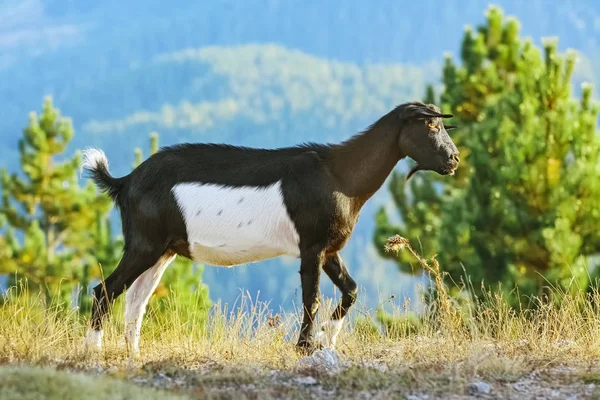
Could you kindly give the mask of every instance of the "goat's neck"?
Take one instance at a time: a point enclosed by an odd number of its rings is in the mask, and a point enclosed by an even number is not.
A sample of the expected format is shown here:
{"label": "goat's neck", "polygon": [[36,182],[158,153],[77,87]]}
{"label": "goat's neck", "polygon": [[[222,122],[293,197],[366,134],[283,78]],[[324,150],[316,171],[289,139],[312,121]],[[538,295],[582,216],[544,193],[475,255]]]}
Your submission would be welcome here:
{"label": "goat's neck", "polygon": [[334,147],[332,153],[330,171],[335,176],[341,192],[348,196],[360,200],[362,204],[375,193],[382,185],[402,156],[399,146],[398,135],[398,126],[383,123],[374,126],[368,130]]}

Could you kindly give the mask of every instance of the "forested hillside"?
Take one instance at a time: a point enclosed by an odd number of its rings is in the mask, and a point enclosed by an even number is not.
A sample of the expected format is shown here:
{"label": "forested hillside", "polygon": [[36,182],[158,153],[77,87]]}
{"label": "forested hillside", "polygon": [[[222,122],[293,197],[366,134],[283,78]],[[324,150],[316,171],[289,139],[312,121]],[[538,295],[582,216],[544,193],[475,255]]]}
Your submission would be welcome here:
{"label": "forested hillside", "polygon": [[[87,146],[100,146],[106,151],[115,175],[127,174],[133,162],[133,148],[146,144],[149,132],[159,131],[162,145],[185,141],[206,141],[272,147],[307,141],[339,141],[359,131],[399,102],[423,97],[426,83],[439,84],[444,51],[457,54],[465,26],[481,23],[488,2],[476,0],[425,0],[418,2],[381,1],[376,3],[361,1],[345,2],[343,7],[334,2],[232,1],[148,1],[10,0],[0,4],[0,105],[0,164],[15,172],[18,167],[17,143],[29,115],[48,93],[64,114],[72,117],[76,133],[66,153]],[[542,36],[559,36],[559,49],[576,48],[580,53],[573,80],[578,95],[580,82],[587,80],[600,84],[600,3],[595,1],[509,0],[497,2],[507,14],[518,17],[524,34],[539,43]],[[232,270],[206,268],[204,281],[209,285],[212,297],[232,301],[239,293],[238,286],[276,302],[299,299],[296,261],[276,260]],[[408,280],[397,274],[395,266],[381,260],[371,246],[374,209],[387,202],[387,190],[382,190],[364,211],[355,234],[345,252],[351,272],[372,293],[371,305],[377,302],[377,290],[383,295],[410,289]],[[390,272],[399,279],[383,279]]]}

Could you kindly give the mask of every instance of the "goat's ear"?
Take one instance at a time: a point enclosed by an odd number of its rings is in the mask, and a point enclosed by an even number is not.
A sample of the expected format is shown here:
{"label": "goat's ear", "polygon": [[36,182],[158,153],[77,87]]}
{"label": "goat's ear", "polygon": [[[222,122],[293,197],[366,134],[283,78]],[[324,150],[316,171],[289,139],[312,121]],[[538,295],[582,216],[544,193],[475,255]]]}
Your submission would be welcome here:
{"label": "goat's ear", "polygon": [[444,128],[447,130],[451,130],[459,127],[456,125],[444,125]]}

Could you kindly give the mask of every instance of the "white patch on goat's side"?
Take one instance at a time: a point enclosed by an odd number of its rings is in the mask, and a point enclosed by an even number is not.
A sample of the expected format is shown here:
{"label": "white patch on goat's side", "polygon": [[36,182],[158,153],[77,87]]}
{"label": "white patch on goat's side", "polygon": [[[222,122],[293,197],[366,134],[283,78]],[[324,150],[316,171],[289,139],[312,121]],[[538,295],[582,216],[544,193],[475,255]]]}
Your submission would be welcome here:
{"label": "white patch on goat's side", "polygon": [[175,254],[171,255],[166,255],[160,258],[155,265],[138,277],[126,293],[125,316],[125,340],[130,351],[134,354],[139,353],[139,345],[142,320],[149,300],[157,286],[164,272],[175,257]]}
{"label": "white patch on goat's side", "polygon": [[103,347],[102,346],[103,331],[101,330],[90,329],[87,334],[85,340],[85,346],[87,349],[94,350],[99,350]]}
{"label": "white patch on goat's side", "polygon": [[219,266],[231,266],[255,262],[284,255],[299,257],[299,236],[286,208],[281,190],[281,182],[279,181],[267,187],[230,187],[213,184],[185,183],[175,185],[172,190],[185,221],[191,256],[198,262]]}
{"label": "white patch on goat's side", "polygon": [[324,322],[320,325],[319,330],[315,335],[315,339],[326,348],[331,348],[335,347],[337,341],[337,337],[343,325],[344,319],[344,318],[338,320],[332,320]]}
{"label": "white patch on goat's side", "polygon": [[108,160],[105,154],[102,150],[94,148],[86,148],[82,154],[82,161],[80,165],[80,173],[82,173],[84,169],[92,171],[97,169],[99,165],[104,165],[107,170],[108,168]]}

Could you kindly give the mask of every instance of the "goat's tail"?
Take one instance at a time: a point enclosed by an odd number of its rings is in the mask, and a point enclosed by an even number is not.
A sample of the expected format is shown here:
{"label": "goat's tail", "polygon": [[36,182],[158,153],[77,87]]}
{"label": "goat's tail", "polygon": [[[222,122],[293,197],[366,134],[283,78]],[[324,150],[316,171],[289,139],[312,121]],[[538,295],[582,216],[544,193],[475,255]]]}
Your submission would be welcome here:
{"label": "goat's tail", "polygon": [[80,165],[80,171],[86,170],[90,172],[92,178],[95,183],[102,191],[107,193],[115,202],[124,185],[124,178],[115,178],[110,175],[108,168],[108,160],[105,154],[102,150],[94,148],[88,148],[83,151],[83,159]]}

